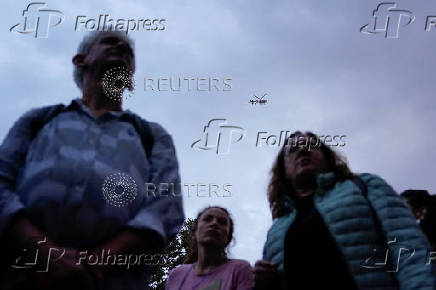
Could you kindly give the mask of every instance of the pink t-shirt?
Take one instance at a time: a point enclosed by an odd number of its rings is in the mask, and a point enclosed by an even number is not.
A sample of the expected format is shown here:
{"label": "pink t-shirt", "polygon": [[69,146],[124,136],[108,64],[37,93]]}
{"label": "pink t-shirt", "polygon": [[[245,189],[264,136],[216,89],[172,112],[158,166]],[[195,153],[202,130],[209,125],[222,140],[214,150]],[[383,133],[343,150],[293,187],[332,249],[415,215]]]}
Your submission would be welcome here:
{"label": "pink t-shirt", "polygon": [[177,267],[170,272],[166,286],[166,290],[251,290],[253,287],[253,282],[254,280],[251,266],[247,261],[238,259],[232,259],[203,275],[196,275],[193,268],[193,264],[184,264]]}

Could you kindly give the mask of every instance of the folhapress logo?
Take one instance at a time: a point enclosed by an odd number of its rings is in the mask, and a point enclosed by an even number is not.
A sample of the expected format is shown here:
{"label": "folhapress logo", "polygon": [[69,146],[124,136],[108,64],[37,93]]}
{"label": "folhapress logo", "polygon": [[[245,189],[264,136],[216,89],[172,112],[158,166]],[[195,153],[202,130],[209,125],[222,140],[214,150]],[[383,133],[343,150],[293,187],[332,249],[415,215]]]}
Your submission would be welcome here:
{"label": "folhapress logo", "polygon": [[[395,9],[397,5],[393,2],[384,2],[379,4],[375,10],[373,10],[373,17],[371,20],[371,22],[361,27],[360,32],[367,34],[375,34],[384,33],[386,38],[399,38],[399,31],[401,26],[406,26],[412,23],[415,19],[415,17],[411,11]],[[408,20],[401,20],[406,19]]]}
{"label": "folhapress logo", "polygon": [[47,4],[43,2],[32,2],[24,9],[22,14],[23,18],[22,22],[14,25],[9,30],[21,34],[25,34],[34,33],[35,38],[48,38],[48,35],[50,27],[54,27],[62,23],[64,19],[64,15],[60,10],[45,9]]}
{"label": "folhapress logo", "polygon": [[202,138],[194,142],[191,146],[191,148],[202,150],[207,150],[216,149],[216,154],[220,155],[229,154],[231,145],[238,142],[242,140],[245,135],[245,130],[241,127],[226,125],[227,123],[226,119],[212,119],[204,128],[204,134]]}
{"label": "folhapress logo", "polygon": [[[372,255],[359,264],[362,268],[371,269],[384,269],[388,272],[398,273],[400,265],[400,260],[406,260],[413,257],[415,254],[415,248],[398,242],[395,236],[394,239],[387,242],[385,253],[377,254],[377,248],[373,249],[373,255]],[[428,265],[430,264],[431,258],[425,263]],[[404,253],[409,254],[404,258]]]}

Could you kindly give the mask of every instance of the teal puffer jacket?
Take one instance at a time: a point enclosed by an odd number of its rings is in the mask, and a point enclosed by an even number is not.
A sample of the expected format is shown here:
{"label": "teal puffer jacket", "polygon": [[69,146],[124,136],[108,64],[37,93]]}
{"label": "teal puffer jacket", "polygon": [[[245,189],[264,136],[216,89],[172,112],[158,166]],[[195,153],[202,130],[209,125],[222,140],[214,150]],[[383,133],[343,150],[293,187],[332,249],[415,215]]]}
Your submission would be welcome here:
{"label": "teal puffer jacket", "polygon": [[[314,197],[314,204],[336,242],[346,261],[352,275],[359,289],[394,289],[395,282],[392,278],[396,276],[400,289],[432,290],[436,289],[436,284],[433,265],[429,262],[428,254],[430,247],[411,212],[398,194],[381,178],[372,174],[360,174],[360,177],[366,185],[368,193],[366,198],[355,183],[349,179],[343,182],[337,182],[334,173],[319,174],[317,179],[318,187]],[[268,232],[262,259],[278,264],[279,272],[284,270],[284,242],[287,231],[292,224],[296,216],[296,210],[293,202],[290,198],[285,201],[285,205],[290,212],[286,215],[276,219]],[[375,244],[377,232],[369,203],[370,202],[381,224],[382,229],[388,241],[396,241],[389,244],[389,256],[399,252],[398,244],[407,245],[409,255],[402,255],[400,260],[395,255],[393,268],[380,270],[365,268],[365,262],[374,255],[373,249],[379,245]],[[412,247],[415,251],[412,256]],[[395,272],[393,276],[389,271]]]}

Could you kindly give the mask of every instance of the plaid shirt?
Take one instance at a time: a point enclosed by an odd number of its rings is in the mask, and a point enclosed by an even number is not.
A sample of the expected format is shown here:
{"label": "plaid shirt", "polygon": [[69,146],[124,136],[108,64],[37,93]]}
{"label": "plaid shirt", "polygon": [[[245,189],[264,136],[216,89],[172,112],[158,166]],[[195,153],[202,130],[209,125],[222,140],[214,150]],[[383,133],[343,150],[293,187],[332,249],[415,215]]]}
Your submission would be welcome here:
{"label": "plaid shirt", "polygon": [[[51,240],[64,247],[91,248],[111,239],[124,228],[144,230],[152,230],[159,234],[166,243],[178,233],[184,219],[177,160],[173,143],[169,134],[157,123],[149,122],[154,141],[150,160],[148,160],[139,135],[131,123],[122,121],[123,114],[134,114],[128,110],[118,112],[112,111],[95,118],[79,98],[75,100],[40,130],[35,138],[31,141],[31,126],[30,122],[39,109],[30,110],[17,121],[9,132],[0,148],[0,237],[14,215],[23,208],[35,225]],[[136,185],[137,197],[124,205],[117,208],[105,199],[103,185],[118,173],[131,177],[130,182]],[[103,285],[101,289],[143,289],[145,281],[144,272],[140,274],[127,270],[124,277],[113,277],[109,285]],[[175,189],[173,193],[155,197],[146,193],[145,183],[173,183]]]}

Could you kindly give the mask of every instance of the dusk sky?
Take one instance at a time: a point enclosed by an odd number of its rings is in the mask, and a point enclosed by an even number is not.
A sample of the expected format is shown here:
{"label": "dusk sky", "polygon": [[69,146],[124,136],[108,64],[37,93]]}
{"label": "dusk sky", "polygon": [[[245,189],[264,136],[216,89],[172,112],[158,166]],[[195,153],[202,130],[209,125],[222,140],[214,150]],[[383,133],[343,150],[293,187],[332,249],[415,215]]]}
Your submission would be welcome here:
{"label": "dusk sky", "polygon": [[[23,21],[22,11],[32,2],[8,0],[2,3],[0,61],[0,82],[4,92],[1,110],[0,138],[4,138],[9,129],[20,116],[31,108],[59,103],[68,104],[73,98],[82,97],[72,78],[73,65],[71,61],[82,38],[102,14],[112,19],[134,20],[130,24],[141,25],[127,34],[135,41],[136,63],[136,89],[123,104],[123,108],[131,110],[147,120],[160,123],[173,136],[179,161],[182,183],[218,185],[220,196],[207,197],[209,186],[203,186],[199,197],[192,186],[189,197],[185,186],[184,205],[186,217],[195,217],[199,210],[211,204],[227,207],[235,220],[235,243],[231,248],[231,257],[245,259],[253,265],[261,257],[267,231],[272,222],[266,195],[271,166],[279,150],[278,146],[266,145],[264,139],[256,146],[257,136],[280,135],[280,131],[310,130],[319,135],[344,136],[345,146],[335,148],[346,157],[351,169],[357,173],[368,172],[380,175],[398,192],[411,188],[436,193],[435,113],[436,105],[435,90],[436,0],[396,1],[395,8],[381,7],[376,14],[378,23],[384,23],[387,17],[391,17],[389,32],[372,30],[374,23],[373,12],[381,2],[370,0],[348,0],[314,1],[310,0],[276,1],[209,0],[151,1],[46,1],[47,9],[61,11],[51,15],[47,38],[35,37],[35,33],[21,34],[9,28]],[[203,130],[212,119],[226,119],[212,124],[225,123],[222,128],[218,155],[215,148],[203,150],[190,147],[194,142],[205,138]],[[145,30],[142,19],[165,19],[155,23],[157,30]],[[209,147],[214,145],[217,127],[210,126]],[[181,79],[180,91],[172,90],[169,82],[176,86]],[[263,96],[266,103],[249,103]],[[65,18],[59,25],[54,26],[60,14]],[[225,183],[230,190],[231,196],[224,189]],[[146,86],[146,79],[156,86]],[[156,87],[160,77],[160,90]],[[191,79],[189,91],[187,78]],[[367,29],[359,30],[368,23]]]}

